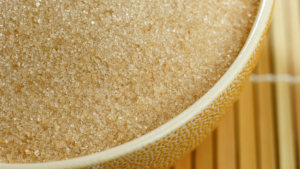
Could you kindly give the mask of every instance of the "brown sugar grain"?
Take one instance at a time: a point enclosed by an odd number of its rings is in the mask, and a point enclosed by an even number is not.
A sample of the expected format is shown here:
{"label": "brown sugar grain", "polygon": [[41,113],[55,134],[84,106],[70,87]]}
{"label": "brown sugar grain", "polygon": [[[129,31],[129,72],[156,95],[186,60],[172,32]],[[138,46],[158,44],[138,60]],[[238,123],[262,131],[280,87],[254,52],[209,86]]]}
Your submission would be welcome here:
{"label": "brown sugar grain", "polygon": [[216,83],[237,57],[247,38],[255,18],[259,2],[254,0],[89,0],[0,0],[0,162],[9,163],[29,163],[62,160],[95,153],[114,147],[139,137],[165,123],[186,109],[201,97]]}

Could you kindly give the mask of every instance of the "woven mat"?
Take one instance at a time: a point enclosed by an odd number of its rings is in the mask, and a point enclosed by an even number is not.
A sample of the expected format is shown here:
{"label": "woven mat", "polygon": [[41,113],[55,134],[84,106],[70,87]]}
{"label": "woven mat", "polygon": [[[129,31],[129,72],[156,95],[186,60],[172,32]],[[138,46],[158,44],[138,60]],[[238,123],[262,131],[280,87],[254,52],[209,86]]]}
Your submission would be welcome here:
{"label": "woven mat", "polygon": [[202,142],[200,146],[175,164],[171,169],[257,169],[293,169],[300,168],[300,15],[299,11],[300,5],[300,0],[276,0],[272,24],[263,50],[258,64],[254,72],[242,93],[240,99],[222,121],[217,129],[207,138]]}

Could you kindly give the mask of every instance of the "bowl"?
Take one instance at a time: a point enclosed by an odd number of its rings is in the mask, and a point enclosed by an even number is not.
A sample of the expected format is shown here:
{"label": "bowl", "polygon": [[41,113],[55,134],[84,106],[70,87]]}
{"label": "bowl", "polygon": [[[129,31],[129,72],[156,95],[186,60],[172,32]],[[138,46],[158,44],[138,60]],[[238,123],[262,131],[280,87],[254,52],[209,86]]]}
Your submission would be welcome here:
{"label": "bowl", "polygon": [[243,48],[234,62],[227,71],[215,85],[202,97],[190,107],[168,122],[154,130],[136,139],[116,147],[94,154],[66,160],[42,163],[22,164],[12,164],[0,163],[0,169],[32,169],[69,168],[99,168],[103,169],[110,168],[162,168],[171,166],[176,161],[199,145],[202,140],[214,129],[226,113],[227,109],[229,109],[237,99],[242,89],[249,77],[257,62],[262,45],[268,31],[271,21],[274,4],[274,0],[261,0],[259,10],[247,40]]}

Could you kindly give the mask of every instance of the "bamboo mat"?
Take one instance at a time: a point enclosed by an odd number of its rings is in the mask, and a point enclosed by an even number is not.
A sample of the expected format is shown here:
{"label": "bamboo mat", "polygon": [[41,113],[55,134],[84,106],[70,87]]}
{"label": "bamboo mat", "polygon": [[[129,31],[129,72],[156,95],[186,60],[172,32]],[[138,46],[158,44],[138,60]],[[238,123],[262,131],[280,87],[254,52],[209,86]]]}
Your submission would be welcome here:
{"label": "bamboo mat", "polygon": [[276,0],[272,24],[258,64],[250,80],[246,85],[239,99],[222,121],[217,129],[196,148],[192,153],[188,154],[182,159],[178,161],[171,169],[293,169],[300,168],[300,15],[299,10],[300,4],[300,0]]}

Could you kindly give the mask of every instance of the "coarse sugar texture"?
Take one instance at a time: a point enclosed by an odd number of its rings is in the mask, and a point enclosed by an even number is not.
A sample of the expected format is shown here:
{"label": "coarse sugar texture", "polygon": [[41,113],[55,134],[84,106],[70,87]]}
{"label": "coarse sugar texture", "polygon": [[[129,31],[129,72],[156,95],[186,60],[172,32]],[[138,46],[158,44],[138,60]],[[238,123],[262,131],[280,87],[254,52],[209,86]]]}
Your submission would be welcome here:
{"label": "coarse sugar texture", "polygon": [[29,163],[62,160],[95,153],[111,148],[139,137],[165,123],[189,107],[209,90],[220,78],[234,61],[246,41],[257,12],[259,1],[253,0],[89,0],[0,0],[0,162],[9,163]]}

